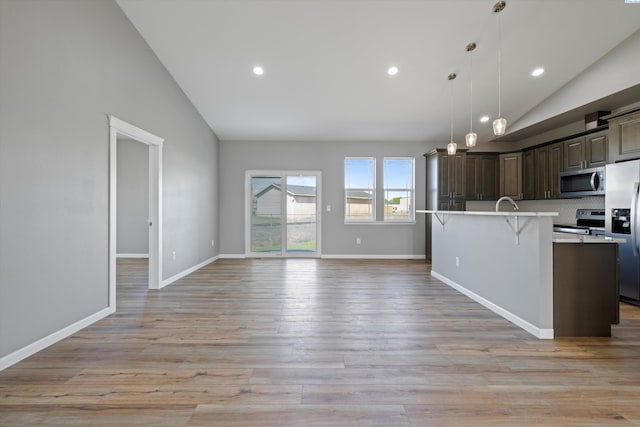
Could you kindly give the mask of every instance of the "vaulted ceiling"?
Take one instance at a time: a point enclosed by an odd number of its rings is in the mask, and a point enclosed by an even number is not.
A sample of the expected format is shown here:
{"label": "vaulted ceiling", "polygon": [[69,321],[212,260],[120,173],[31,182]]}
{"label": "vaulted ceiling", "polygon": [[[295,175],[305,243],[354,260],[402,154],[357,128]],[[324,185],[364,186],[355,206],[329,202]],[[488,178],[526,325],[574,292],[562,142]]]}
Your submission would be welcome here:
{"label": "vaulted ceiling", "polygon": [[[454,137],[460,144],[472,124],[482,142],[494,139],[490,123],[498,115],[498,49],[501,45],[502,114],[512,124],[627,38],[640,29],[640,4],[625,4],[623,0],[509,0],[500,15],[493,13],[493,0],[118,0],[119,5],[221,140],[368,141],[414,141],[449,142],[450,108],[453,103]],[[477,43],[470,68],[471,55],[464,49],[469,42]],[[473,116],[470,115],[470,78],[473,82]],[[537,78],[529,73],[539,66],[546,72]],[[264,74],[259,77],[252,72],[255,65],[263,66]],[[387,74],[389,66],[399,67],[395,77]],[[486,124],[478,121],[483,114],[491,118]],[[459,76],[451,82],[446,79],[451,72]],[[497,37],[500,19],[501,38]]]}

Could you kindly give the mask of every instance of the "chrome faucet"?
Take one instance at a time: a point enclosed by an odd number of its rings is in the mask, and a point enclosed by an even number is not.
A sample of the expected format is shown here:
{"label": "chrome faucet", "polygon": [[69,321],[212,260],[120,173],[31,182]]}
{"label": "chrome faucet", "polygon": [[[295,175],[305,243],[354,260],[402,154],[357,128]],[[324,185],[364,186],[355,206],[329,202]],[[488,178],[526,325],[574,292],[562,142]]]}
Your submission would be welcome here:
{"label": "chrome faucet", "polygon": [[502,201],[508,201],[512,204],[514,211],[518,211],[519,210],[518,206],[515,201],[511,198],[507,196],[503,196],[496,202],[495,209],[496,212],[499,212],[499,206]]}

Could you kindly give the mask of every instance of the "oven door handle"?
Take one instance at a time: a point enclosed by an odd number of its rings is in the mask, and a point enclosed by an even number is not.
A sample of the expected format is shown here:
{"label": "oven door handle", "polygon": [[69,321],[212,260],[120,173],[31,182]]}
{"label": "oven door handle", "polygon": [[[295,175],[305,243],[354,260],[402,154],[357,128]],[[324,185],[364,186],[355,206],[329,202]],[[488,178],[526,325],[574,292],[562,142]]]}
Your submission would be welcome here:
{"label": "oven door handle", "polygon": [[634,183],[634,187],[631,205],[630,219],[631,223],[631,240],[633,251],[634,256],[638,256],[638,218],[637,219],[638,211],[638,202],[640,194],[640,182]]}

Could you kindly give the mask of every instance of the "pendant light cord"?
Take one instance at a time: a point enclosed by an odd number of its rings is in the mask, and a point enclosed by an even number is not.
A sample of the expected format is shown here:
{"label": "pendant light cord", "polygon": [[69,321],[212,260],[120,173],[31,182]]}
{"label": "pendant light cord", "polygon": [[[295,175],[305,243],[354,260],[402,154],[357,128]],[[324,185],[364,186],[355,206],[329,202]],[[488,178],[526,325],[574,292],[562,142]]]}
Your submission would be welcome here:
{"label": "pendant light cord", "polygon": [[502,117],[501,112],[501,22],[500,13],[498,13],[498,45],[499,43],[498,50],[498,96],[499,106],[498,117]]}
{"label": "pendant light cord", "polygon": [[451,134],[450,141],[453,142],[453,82],[451,83],[450,94],[450,121],[451,131],[450,129]]}
{"label": "pendant light cord", "polygon": [[470,132],[473,132],[473,114],[472,110],[473,106],[473,75],[472,70],[473,66],[472,51],[470,51]]}

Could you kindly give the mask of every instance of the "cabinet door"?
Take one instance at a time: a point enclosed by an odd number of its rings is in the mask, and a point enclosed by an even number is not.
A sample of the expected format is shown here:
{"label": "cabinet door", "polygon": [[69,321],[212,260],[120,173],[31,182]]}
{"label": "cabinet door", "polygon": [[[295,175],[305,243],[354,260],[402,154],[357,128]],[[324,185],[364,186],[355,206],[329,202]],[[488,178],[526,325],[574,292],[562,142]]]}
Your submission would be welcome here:
{"label": "cabinet door", "polygon": [[535,197],[535,187],[534,189],[535,181],[535,159],[533,150],[523,151],[522,158],[522,195],[525,200],[534,199]]}
{"label": "cabinet door", "polygon": [[618,118],[612,119],[609,123],[609,144],[610,160],[614,162],[625,160],[637,159],[640,158],[640,112],[636,112]]}
{"label": "cabinet door", "polygon": [[586,153],[587,167],[599,167],[607,164],[608,156],[608,149],[607,132],[600,132],[585,136]]}
{"label": "cabinet door", "polygon": [[438,198],[450,198],[449,181],[449,161],[448,156],[440,155],[438,157],[438,176],[437,178]]}
{"label": "cabinet door", "polygon": [[533,175],[534,193],[534,199],[546,199],[549,186],[549,176],[548,172],[549,168],[549,146],[540,148],[534,150],[534,171]]}
{"label": "cabinet door", "polygon": [[481,191],[478,178],[480,177],[480,173],[481,165],[480,158],[476,156],[467,156],[466,161],[466,181],[465,196],[466,200],[479,200]]}
{"label": "cabinet door", "polygon": [[479,179],[481,189],[480,190],[481,200],[498,200],[499,174],[499,160],[497,155],[492,156],[484,156],[479,159],[481,173]]}
{"label": "cabinet door", "polygon": [[564,171],[577,170],[585,168],[586,151],[585,146],[585,137],[579,137],[564,142]]}
{"label": "cabinet door", "polygon": [[451,191],[453,198],[457,198],[464,199],[465,195],[465,190],[466,184],[465,180],[466,176],[466,154],[457,154],[453,156],[449,156],[449,171],[448,177],[449,191]]}
{"label": "cabinet door", "polygon": [[504,154],[499,156],[500,168],[500,189],[499,194],[502,196],[508,196],[515,200],[521,199],[522,195],[522,176],[521,172],[522,166],[522,153],[511,153],[509,154]]}
{"label": "cabinet door", "polygon": [[560,198],[560,174],[563,170],[563,143],[557,143],[549,146],[548,171],[548,176],[549,178],[547,191],[549,192],[551,198]]}

